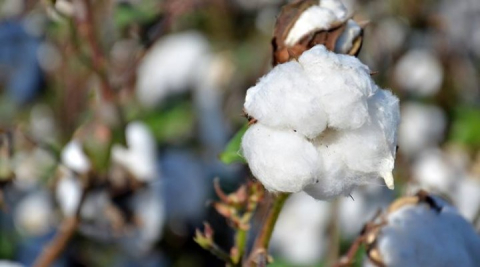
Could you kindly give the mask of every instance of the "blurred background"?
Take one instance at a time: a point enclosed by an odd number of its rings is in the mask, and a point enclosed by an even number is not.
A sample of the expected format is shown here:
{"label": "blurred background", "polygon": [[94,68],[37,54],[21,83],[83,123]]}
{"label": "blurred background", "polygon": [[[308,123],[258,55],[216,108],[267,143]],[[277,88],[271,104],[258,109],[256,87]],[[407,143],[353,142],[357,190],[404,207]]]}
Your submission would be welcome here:
{"label": "blurred background", "polygon": [[[232,232],[225,221],[208,203],[215,198],[212,182],[217,176],[225,192],[232,192],[251,177],[243,163],[226,164],[231,159],[218,157],[229,141],[246,122],[242,110],[246,90],[271,68],[271,39],[276,16],[287,1],[263,0],[55,0],[0,0],[0,260],[0,266],[30,266],[56,234],[62,222],[73,216],[80,218],[73,236],[54,266],[224,266],[192,241],[193,232],[207,220],[215,230],[217,243],[228,251],[232,243]],[[480,230],[480,2],[475,0],[388,0],[343,0],[356,21],[369,21],[359,58],[377,74],[372,78],[383,88],[390,88],[401,100],[402,121],[399,132],[399,148],[395,171],[396,187],[392,192],[379,183],[356,189],[350,198],[321,203],[301,193],[290,197],[281,215],[272,240],[273,266],[329,266],[350,244],[379,208],[386,207],[394,198],[424,189],[441,195],[456,205],[465,217]]]}

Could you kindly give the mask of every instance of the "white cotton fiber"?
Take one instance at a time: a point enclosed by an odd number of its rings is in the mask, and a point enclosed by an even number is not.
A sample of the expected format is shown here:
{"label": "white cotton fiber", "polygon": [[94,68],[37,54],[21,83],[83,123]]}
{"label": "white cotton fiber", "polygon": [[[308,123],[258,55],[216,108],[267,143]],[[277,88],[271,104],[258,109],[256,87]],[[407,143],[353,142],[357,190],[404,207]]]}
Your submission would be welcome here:
{"label": "white cotton fiber", "polygon": [[285,43],[289,46],[293,46],[305,36],[316,31],[329,29],[334,24],[345,20],[347,16],[347,13],[345,8],[341,2],[336,0],[322,0],[319,5],[315,5],[308,8],[302,13],[288,33]]}
{"label": "white cotton fiber", "polygon": [[378,236],[377,245],[385,265],[391,267],[410,266],[414,267],[427,266],[447,267],[448,266],[459,266],[468,267],[479,266],[480,262],[480,238],[475,231],[471,224],[466,221],[458,212],[454,207],[447,204],[439,198],[433,198],[436,205],[441,207],[440,212],[426,204],[411,205],[405,206],[394,212],[389,214],[387,218],[388,224],[381,231]]}
{"label": "white cotton fiber", "polygon": [[276,130],[258,123],[251,126],[244,135],[242,141],[242,148],[243,154],[246,159],[253,174],[269,191],[294,192],[300,192],[306,185],[314,183],[318,178],[318,173],[321,166],[321,162],[316,151],[315,147],[302,136],[292,130]]}
{"label": "white cotton fiber", "polygon": [[335,47],[335,52],[343,54],[348,54],[349,52],[353,47],[354,41],[359,37],[362,32],[362,28],[354,21],[350,19],[347,22],[345,30],[343,31],[336,42]]}
{"label": "white cotton fiber", "polygon": [[61,153],[61,159],[64,165],[70,169],[78,173],[85,173],[89,171],[91,167],[91,163],[86,155],[83,150],[82,145],[79,140],[72,139],[63,149]]}
{"label": "white cotton fiber", "polygon": [[278,66],[263,78],[253,87],[248,90],[244,107],[247,114],[267,126],[282,129],[293,129],[310,138],[313,138],[319,134],[326,128],[327,120],[323,107],[318,97],[313,96],[309,92],[315,85],[310,81],[304,72],[302,66],[297,62],[292,61]]}
{"label": "white cotton fiber", "polygon": [[158,173],[156,158],[156,143],[154,138],[147,126],[141,122],[130,122],[126,128],[126,139],[128,148],[125,148],[119,145],[114,145],[112,148],[112,160],[126,167],[139,181],[150,181],[157,177]]}
{"label": "white cotton fiber", "polygon": [[351,56],[343,55],[338,55],[328,51],[324,46],[316,46],[311,49],[303,53],[299,60],[303,67],[309,78],[316,85],[312,89],[312,94],[320,98],[328,117],[328,126],[340,129],[352,129],[357,128],[364,124],[368,119],[368,113],[367,98],[374,94],[377,89],[369,74],[369,69],[356,58]]}
{"label": "white cotton fiber", "polygon": [[66,171],[65,170],[65,174],[58,182],[55,193],[56,194],[56,198],[62,211],[65,216],[73,216],[75,213],[81,200],[82,186],[79,180]]}

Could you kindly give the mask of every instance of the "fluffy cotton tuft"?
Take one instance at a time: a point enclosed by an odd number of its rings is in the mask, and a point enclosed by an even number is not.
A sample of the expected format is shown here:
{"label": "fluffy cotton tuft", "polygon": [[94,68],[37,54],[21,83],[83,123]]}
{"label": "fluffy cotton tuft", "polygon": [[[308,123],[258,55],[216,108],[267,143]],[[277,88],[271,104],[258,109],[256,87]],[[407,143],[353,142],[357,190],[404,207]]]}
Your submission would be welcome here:
{"label": "fluffy cotton tuft", "polygon": [[285,41],[288,46],[293,46],[298,42],[306,35],[312,32],[320,30],[325,30],[334,24],[346,20],[348,15],[346,9],[340,1],[334,0],[321,0],[319,5],[314,5],[305,10],[300,16],[290,30]]}
{"label": "fluffy cotton tuft", "polygon": [[244,136],[242,142],[243,155],[248,159],[250,168],[255,177],[259,178],[267,189],[272,191],[291,192],[300,192],[306,185],[314,183],[318,180],[319,165],[321,164],[318,153],[315,148],[306,138],[292,130],[274,130],[261,124],[256,124],[251,126]]}
{"label": "fluffy cotton tuft", "polygon": [[356,58],[348,55],[340,55],[327,51],[324,46],[316,46],[302,54],[298,60],[278,65],[247,92],[244,108],[247,114],[258,122],[247,131],[242,141],[243,151],[253,174],[271,191],[295,192],[303,190],[318,199],[329,199],[339,195],[348,195],[357,185],[371,182],[382,177],[389,188],[393,189],[393,171],[397,139],[396,134],[400,116],[398,100],[391,92],[379,89],[371,79],[369,69]]}
{"label": "fluffy cotton tuft", "polygon": [[84,152],[81,143],[77,140],[73,139],[66,145],[62,151],[61,156],[62,161],[65,166],[74,171],[78,173],[85,173],[89,171],[91,167],[91,164],[88,158]]}
{"label": "fluffy cotton tuft", "polygon": [[114,145],[112,148],[112,159],[126,168],[140,181],[150,181],[157,177],[158,174],[156,158],[157,160],[156,151],[156,143],[150,131],[146,125],[140,122],[130,122],[126,128],[126,136],[128,149],[118,145]]}
{"label": "fluffy cotton tuft", "polygon": [[454,207],[437,198],[432,198],[436,206],[440,206],[441,210],[437,210],[426,204],[410,205],[405,206],[389,214],[387,218],[388,224],[382,228],[377,240],[377,246],[382,257],[385,266],[467,266],[477,266],[480,262],[480,237],[476,234],[474,229],[458,212]]}

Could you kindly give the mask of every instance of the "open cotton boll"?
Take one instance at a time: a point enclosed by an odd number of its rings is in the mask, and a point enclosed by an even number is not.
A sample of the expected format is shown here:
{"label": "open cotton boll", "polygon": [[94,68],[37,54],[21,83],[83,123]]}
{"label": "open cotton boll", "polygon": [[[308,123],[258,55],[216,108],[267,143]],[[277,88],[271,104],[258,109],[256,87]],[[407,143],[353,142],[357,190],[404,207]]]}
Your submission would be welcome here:
{"label": "open cotton boll", "polygon": [[78,173],[85,173],[89,171],[91,167],[91,163],[86,155],[83,150],[82,145],[79,140],[72,139],[63,149],[61,153],[61,159],[64,165],[70,169]]}
{"label": "open cotton boll", "polygon": [[347,13],[345,8],[341,2],[336,0],[323,0],[317,5],[313,5],[304,11],[297,20],[288,33],[285,43],[289,46],[293,46],[298,42],[306,35],[315,31],[326,30],[330,28],[333,24],[341,22],[345,20],[347,16]]}
{"label": "open cotton boll", "polygon": [[395,68],[395,79],[402,89],[415,93],[421,96],[432,96],[438,92],[443,82],[443,68],[436,56],[427,51],[421,50],[410,50],[400,59]]}
{"label": "open cotton boll", "polygon": [[480,262],[480,238],[477,234],[474,229],[458,212],[454,207],[437,198],[431,197],[436,206],[440,207],[440,210],[431,207],[425,203],[414,205],[406,205],[393,212],[389,213],[387,217],[387,225],[381,229],[376,241],[377,247],[383,260],[384,265],[389,267],[406,266],[463,266],[468,267],[478,266]]}
{"label": "open cotton boll", "polygon": [[126,167],[139,181],[150,181],[157,177],[158,171],[156,161],[156,144],[155,140],[147,126],[141,122],[130,122],[126,128],[126,139],[128,148],[125,148],[119,145],[114,145],[112,148],[112,160]]}
{"label": "open cotton boll", "polygon": [[289,197],[282,209],[274,229],[271,242],[272,254],[276,257],[287,260],[291,264],[297,266],[311,266],[317,263],[321,260],[327,245],[325,231],[329,220],[330,208],[329,203],[316,201],[302,192]]}
{"label": "open cotton boll", "polygon": [[310,82],[302,67],[298,62],[291,62],[281,64],[276,67],[253,87],[247,91],[244,107],[247,114],[266,126],[283,129],[293,129],[309,138],[313,138],[319,134],[326,128],[327,120],[323,107],[319,99],[310,93],[311,88],[316,86]]}
{"label": "open cotton boll", "polygon": [[292,130],[278,130],[270,128],[259,123],[251,126],[242,138],[242,151],[254,176],[270,191],[291,192],[298,192],[308,185],[316,182],[321,168],[321,162],[317,152],[314,146],[302,136]]}

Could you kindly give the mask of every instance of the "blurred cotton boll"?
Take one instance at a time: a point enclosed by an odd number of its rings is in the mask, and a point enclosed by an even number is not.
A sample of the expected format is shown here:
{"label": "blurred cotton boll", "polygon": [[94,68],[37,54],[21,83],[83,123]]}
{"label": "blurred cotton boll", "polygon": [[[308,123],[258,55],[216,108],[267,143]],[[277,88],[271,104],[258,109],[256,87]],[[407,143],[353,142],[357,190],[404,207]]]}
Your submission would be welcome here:
{"label": "blurred cotton boll", "polygon": [[80,140],[72,139],[63,149],[61,153],[61,159],[63,164],[68,168],[80,174],[88,172],[90,170],[91,166],[90,160],[88,158],[83,149]]}
{"label": "blurred cotton boll", "polygon": [[441,88],[443,80],[443,68],[440,61],[437,59],[436,55],[424,50],[411,50],[404,54],[395,67],[395,80],[402,89],[420,96],[431,96],[436,94]]}
{"label": "blurred cotton boll", "polygon": [[458,212],[455,208],[437,197],[427,196],[425,200],[420,200],[416,204],[411,196],[409,201],[396,200],[398,201],[391,205],[384,223],[371,240],[372,247],[369,252],[370,259],[380,262],[382,266],[398,267],[402,266],[461,266],[470,267],[477,266],[480,261],[480,237],[476,234],[474,228]]}
{"label": "blurred cotton boll", "polygon": [[40,181],[45,175],[49,173],[48,171],[55,166],[56,162],[55,158],[50,152],[45,150],[41,148],[35,148],[34,150],[27,152],[28,151],[23,151],[15,153],[13,161],[14,169],[15,176],[14,183],[16,187],[22,190],[26,190],[34,188]]}
{"label": "blurred cotton boll", "polygon": [[301,265],[310,266],[318,263],[322,258],[325,250],[327,246],[326,241],[327,240],[325,231],[329,220],[330,212],[330,205],[325,202],[320,202],[313,199],[304,193],[300,193],[291,196],[285,204],[275,226],[271,242],[273,254],[280,258],[285,258],[291,264],[297,266]]}
{"label": "blurred cotton boll", "polygon": [[199,63],[203,62],[204,58],[210,54],[210,47],[205,37],[200,33],[192,31],[168,35],[164,37],[155,43],[146,54],[138,69],[137,82],[136,87],[137,97],[140,103],[148,107],[154,107],[163,101],[169,94],[185,92],[189,87],[194,86],[197,81],[197,73],[201,71],[205,66]]}
{"label": "blurred cotton boll", "polygon": [[114,145],[112,148],[112,157],[113,161],[123,166],[140,181],[147,182],[151,181],[158,177],[157,161],[156,144],[155,139],[146,125],[139,121],[129,123],[126,128],[126,139],[128,148],[125,148],[119,145]]}
{"label": "blurred cotton boll", "polygon": [[421,151],[427,148],[437,146],[444,138],[445,131],[447,120],[443,110],[436,106],[420,104],[420,103],[407,102],[403,104],[401,108],[402,120],[399,129],[399,151],[409,157],[413,157]]}
{"label": "blurred cotton boll", "polygon": [[429,190],[433,190],[434,192],[449,193],[451,190],[456,180],[460,178],[455,169],[441,150],[433,148],[422,152],[414,163],[412,170],[413,179],[418,183],[420,187]]}
{"label": "blurred cotton boll", "polygon": [[14,217],[16,227],[20,230],[21,233],[31,236],[40,236],[45,234],[52,230],[54,221],[52,204],[47,193],[40,191],[38,192],[29,194],[22,199],[16,207]]}

